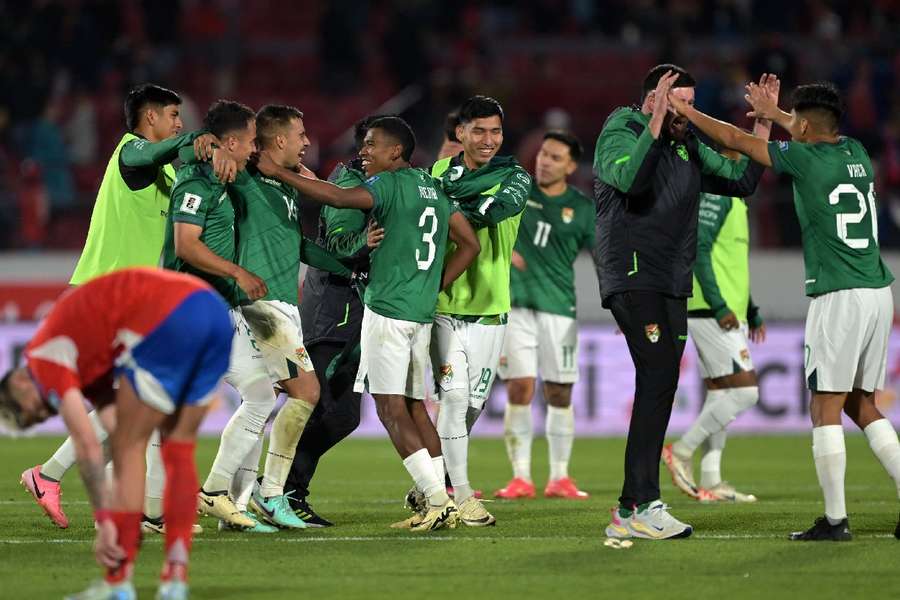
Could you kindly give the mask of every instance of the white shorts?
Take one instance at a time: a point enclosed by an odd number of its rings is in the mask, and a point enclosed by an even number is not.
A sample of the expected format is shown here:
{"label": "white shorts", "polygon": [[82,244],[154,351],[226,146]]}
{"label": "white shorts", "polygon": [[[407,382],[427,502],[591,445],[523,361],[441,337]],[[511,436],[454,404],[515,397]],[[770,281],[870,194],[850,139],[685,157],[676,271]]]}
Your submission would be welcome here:
{"label": "white shorts", "polygon": [[481,409],[489,396],[492,384],[497,372],[505,333],[506,325],[484,325],[465,321],[446,315],[437,314],[435,318],[432,334],[431,353],[431,361],[435,382],[439,392],[446,392],[459,389],[468,389],[470,406]]}
{"label": "white shorts", "polygon": [[259,379],[271,379],[266,364],[262,350],[243,314],[240,307],[229,310],[234,328],[233,340],[228,369],[224,377],[225,381],[243,395],[245,387]]}
{"label": "white shorts", "polygon": [[289,303],[275,300],[261,300],[240,308],[241,311],[257,342],[273,381],[280,381],[297,377],[300,371],[313,372],[313,366],[304,345],[299,311],[298,307]]}
{"label": "white shorts", "polygon": [[705,379],[713,379],[743,372],[750,371],[754,369],[749,350],[748,339],[748,325],[742,321],[740,329],[725,330],[721,328],[715,318],[688,318],[688,330],[698,353],[700,374]]}
{"label": "white shorts", "polygon": [[893,300],[890,286],[877,289],[859,288],[835,291],[811,299],[806,321],[805,336],[805,372],[809,390],[822,392],[849,392],[857,388],[867,392],[883,388],[886,370],[887,348],[893,320]]}
{"label": "white shorts", "polygon": [[543,380],[551,383],[572,384],[577,382],[579,374],[577,356],[577,321],[572,318],[531,309],[513,307],[510,313],[498,370],[501,379],[536,378],[539,374]]}
{"label": "white shorts", "polygon": [[385,317],[365,307],[361,329],[361,356],[354,391],[361,393],[402,395],[409,398],[425,400],[427,370],[432,324],[407,321]]}

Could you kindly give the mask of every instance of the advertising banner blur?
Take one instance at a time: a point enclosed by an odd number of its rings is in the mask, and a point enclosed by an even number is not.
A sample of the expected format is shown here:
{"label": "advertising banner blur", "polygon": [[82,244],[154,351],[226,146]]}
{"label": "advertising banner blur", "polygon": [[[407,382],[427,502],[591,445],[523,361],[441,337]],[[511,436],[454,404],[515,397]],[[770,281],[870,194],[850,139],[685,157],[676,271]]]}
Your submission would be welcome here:
{"label": "advertising banner blur", "polygon": [[[580,333],[580,351],[579,358],[581,377],[573,392],[577,434],[583,436],[614,436],[624,434],[627,430],[633,398],[634,372],[624,339],[610,326],[582,326]],[[809,431],[808,397],[803,375],[803,327],[799,324],[771,325],[765,344],[751,345],[750,351],[760,379],[760,403],[739,417],[730,427],[732,432],[780,433]],[[683,431],[690,425],[703,403],[703,386],[698,370],[696,353],[690,341],[682,362],[681,377],[670,426],[671,433]],[[885,390],[878,395],[879,406],[895,425],[900,425],[900,403],[896,400],[900,391],[900,330],[895,330],[890,342]],[[34,331],[35,324],[0,325],[0,370],[4,371],[19,360],[22,348]],[[503,436],[503,410],[506,399],[504,387],[499,381],[473,434],[483,436]],[[223,385],[223,395],[204,422],[203,431],[208,434],[218,434],[240,400],[230,387]],[[362,422],[355,435],[384,436],[384,430],[377,418],[371,398],[363,397]],[[63,431],[62,422],[56,418],[35,429],[35,433],[57,433]],[[543,430],[544,403],[539,396],[534,404],[536,433]]]}

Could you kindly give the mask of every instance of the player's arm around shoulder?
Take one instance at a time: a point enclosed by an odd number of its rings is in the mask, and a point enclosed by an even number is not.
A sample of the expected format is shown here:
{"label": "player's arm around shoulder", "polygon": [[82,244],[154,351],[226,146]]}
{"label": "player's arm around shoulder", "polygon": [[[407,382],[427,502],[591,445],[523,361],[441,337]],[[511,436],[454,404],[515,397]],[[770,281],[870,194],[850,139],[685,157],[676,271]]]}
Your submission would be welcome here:
{"label": "player's arm around shoulder", "polygon": [[480,252],[481,248],[475,231],[463,213],[457,210],[451,210],[449,221],[449,238],[456,246],[454,251],[446,260],[441,285],[442,290],[452,284],[469,266],[475,259]]}
{"label": "player's arm around shoulder", "polygon": [[596,142],[593,166],[594,175],[602,182],[625,194],[638,194],[645,190],[650,183],[650,175],[658,162],[662,147],[653,136],[648,125],[648,118],[638,111],[628,107],[622,107],[613,112],[607,120]]}
{"label": "player's arm around shoulder", "polygon": [[120,154],[121,163],[127,167],[160,166],[167,164],[180,157],[182,148],[188,148],[196,159],[201,160],[211,158],[213,149],[219,142],[215,136],[202,130],[184,133],[158,142],[151,142],[145,139],[141,138],[131,140],[122,147]]}

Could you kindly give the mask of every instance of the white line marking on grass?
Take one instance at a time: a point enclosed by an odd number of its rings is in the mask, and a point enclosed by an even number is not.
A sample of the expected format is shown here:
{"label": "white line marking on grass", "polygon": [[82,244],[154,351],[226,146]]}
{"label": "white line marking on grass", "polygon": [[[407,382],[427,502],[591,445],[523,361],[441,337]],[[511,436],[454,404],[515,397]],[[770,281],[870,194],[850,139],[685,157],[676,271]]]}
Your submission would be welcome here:
{"label": "white line marking on grass", "polygon": [[[264,538],[271,542],[296,543],[361,542],[440,542],[489,540],[494,542],[499,541],[595,541],[600,542],[604,539],[601,535],[584,537],[574,536],[493,536],[411,535],[410,537],[374,536],[343,536],[339,537],[321,536],[282,537],[278,536]],[[706,540],[734,540],[767,539],[788,541],[786,535],[740,534],[699,534],[691,537]],[[33,544],[93,544],[93,539],[64,539],[0,539],[0,544],[20,545]],[[242,543],[263,539],[258,535],[251,536],[221,537],[201,537],[193,539],[196,544],[217,543]],[[894,537],[889,534],[868,534],[853,536],[857,539],[887,539]],[[163,536],[148,538],[144,538],[143,542],[160,543],[164,541]],[[645,540],[635,538],[639,544]]]}

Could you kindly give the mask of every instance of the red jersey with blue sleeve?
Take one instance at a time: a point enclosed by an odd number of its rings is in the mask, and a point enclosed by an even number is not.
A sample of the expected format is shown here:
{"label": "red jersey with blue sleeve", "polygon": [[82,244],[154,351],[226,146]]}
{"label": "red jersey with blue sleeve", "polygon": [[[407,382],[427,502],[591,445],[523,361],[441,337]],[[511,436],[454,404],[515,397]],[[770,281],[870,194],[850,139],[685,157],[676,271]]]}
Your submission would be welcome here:
{"label": "red jersey with blue sleeve", "polygon": [[[92,399],[86,390],[106,387],[110,390],[114,369],[139,366],[133,358],[144,343],[154,337],[189,298],[196,295],[211,296],[214,303],[219,300],[208,284],[195,277],[162,269],[134,268],[114,272],[94,279],[65,293],[57,302],[24,351],[28,368],[43,394],[54,405],[69,389],[76,388]],[[167,332],[167,341],[171,357],[180,357],[179,340]],[[181,323],[184,340],[188,343],[193,336],[186,323]]]}

